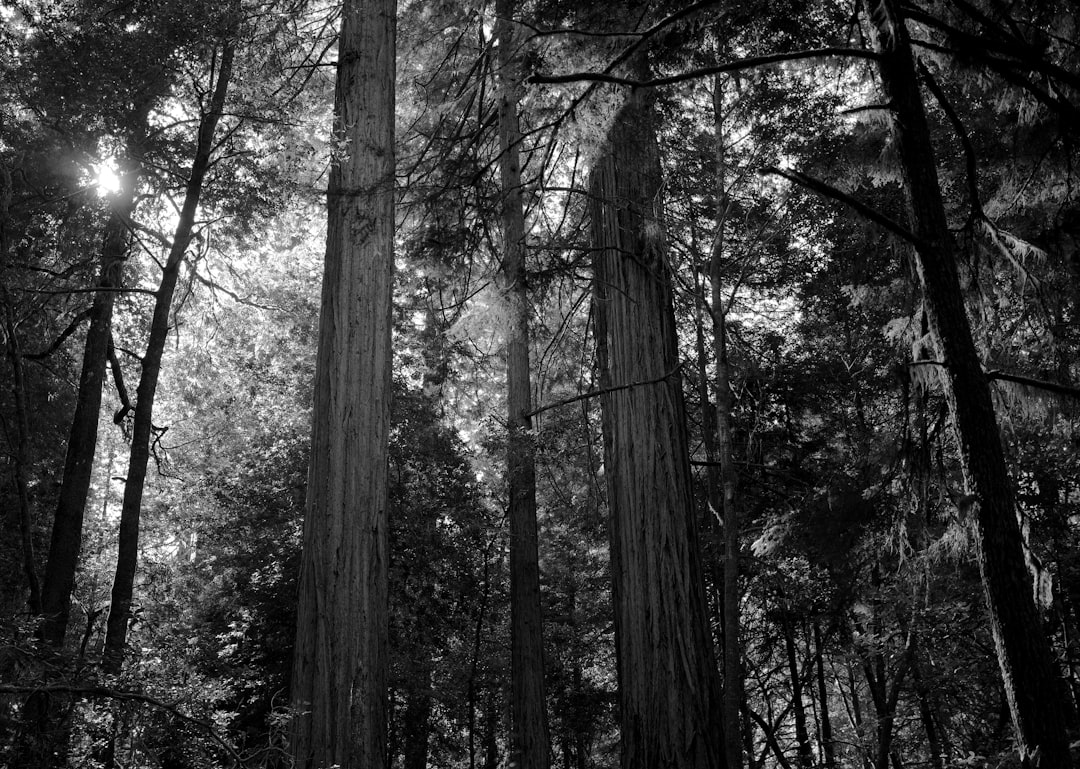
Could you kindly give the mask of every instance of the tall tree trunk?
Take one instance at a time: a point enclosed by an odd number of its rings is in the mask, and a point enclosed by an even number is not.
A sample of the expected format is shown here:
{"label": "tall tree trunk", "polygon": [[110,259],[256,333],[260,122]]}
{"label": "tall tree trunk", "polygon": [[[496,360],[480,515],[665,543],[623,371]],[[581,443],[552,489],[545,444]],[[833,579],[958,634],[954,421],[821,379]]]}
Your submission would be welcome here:
{"label": "tall tree trunk", "polygon": [[790,616],[786,616],[782,622],[787,660],[792,692],[792,710],[794,718],[797,749],[797,766],[801,769],[809,769],[813,761],[813,758],[806,718],[801,669],[798,657],[794,626],[794,622]]}
{"label": "tall tree trunk", "polygon": [[905,23],[895,0],[862,0],[875,34],[882,85],[893,112],[892,133],[903,175],[911,229],[918,242],[915,250],[931,334],[943,369],[942,379],[959,453],[968,505],[975,520],[976,556],[985,593],[995,645],[1021,758],[1036,767],[1070,767],[1068,731],[1076,721],[1052,658],[1049,643],[1032,596],[1031,582],[1025,563],[1013,489],[1011,485],[989,387],[974,344],[957,272],[955,248],[945,213],[927,121]]}
{"label": "tall tree trunk", "polygon": [[110,351],[111,325],[116,293],[122,285],[123,267],[128,255],[129,243],[128,223],[134,211],[140,164],[132,155],[139,144],[146,125],[147,109],[138,116],[137,136],[128,142],[128,149],[122,161],[121,189],[112,205],[112,211],[105,228],[101,257],[100,272],[85,341],[77,399],[70,430],[62,481],[53,522],[49,553],[43,580],[41,638],[56,647],[62,647],[66,632],[82,540],[83,523],[96,450],[103,384]]}
{"label": "tall tree trunk", "polygon": [[724,764],[723,741],[720,735],[721,686],[713,654],[695,526],[683,398],[677,371],[678,353],[659,197],[661,177],[652,94],[643,88],[633,92],[614,118],[606,149],[592,171],[590,186],[597,351],[601,380],[605,465],[609,506],[623,769],[716,769]]}
{"label": "tall tree trunk", "polygon": [[138,543],[142,501],[151,447],[153,407],[169,325],[172,301],[181,266],[192,238],[196,215],[206,173],[209,167],[217,126],[223,111],[232,72],[235,42],[229,38],[224,43],[209,108],[200,121],[195,154],[185,192],[185,197],[156,296],[149,337],[143,359],[133,420],[130,456],[121,511],[116,572],[113,583],[102,662],[106,672],[117,672],[122,665],[129,621],[138,555]]}
{"label": "tall tree trunk", "polygon": [[836,769],[835,743],[833,738],[829,704],[829,699],[824,666],[825,660],[825,653],[820,620],[815,618],[813,622],[813,639],[816,657],[816,681],[818,690],[819,708],[819,726],[821,746],[825,769]]}
{"label": "tall tree trunk", "polygon": [[723,275],[722,264],[725,224],[728,205],[726,190],[726,165],[723,132],[723,80],[719,75],[714,78],[714,104],[718,231],[715,237],[710,269],[716,378],[716,406],[715,410],[716,446],[721,468],[724,557],[723,646],[724,678],[723,721],[726,738],[726,761],[728,769],[739,769],[742,765],[740,730],[740,708],[743,697],[742,659],[740,639],[739,542],[739,519],[736,495],[738,477],[734,462],[732,416],[734,405],[727,348],[726,313],[723,297]]}
{"label": "tall tree trunk", "polygon": [[524,215],[521,185],[520,144],[517,91],[519,87],[518,46],[513,19],[515,0],[497,0],[495,31],[500,86],[499,115],[500,169],[503,199],[502,222],[503,245],[502,274],[511,319],[507,342],[507,477],[509,494],[511,623],[511,709],[510,764],[518,769],[548,769],[550,748],[545,706],[542,613],[538,553],[535,455],[531,421],[527,415],[531,408],[529,306]]}
{"label": "tall tree trunk", "polygon": [[386,670],[388,663],[388,580],[387,475],[391,377],[391,310],[395,190],[394,137],[396,8],[393,0],[346,0],[342,13],[333,134],[347,150],[334,156],[328,188],[328,227],[316,369],[311,459],[299,583],[299,601],[291,696],[296,713],[291,724],[290,747],[297,769],[313,769],[338,765],[343,769],[384,769],[386,765]]}

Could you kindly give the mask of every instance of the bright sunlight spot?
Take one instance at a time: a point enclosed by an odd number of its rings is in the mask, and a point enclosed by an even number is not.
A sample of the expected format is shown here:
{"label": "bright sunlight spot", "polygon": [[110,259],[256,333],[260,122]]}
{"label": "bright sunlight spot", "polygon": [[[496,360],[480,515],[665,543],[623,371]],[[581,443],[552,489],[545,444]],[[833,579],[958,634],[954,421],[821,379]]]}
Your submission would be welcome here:
{"label": "bright sunlight spot", "polygon": [[122,188],[121,180],[116,170],[114,160],[108,159],[94,165],[94,183],[98,190],[98,194],[102,197],[118,193]]}

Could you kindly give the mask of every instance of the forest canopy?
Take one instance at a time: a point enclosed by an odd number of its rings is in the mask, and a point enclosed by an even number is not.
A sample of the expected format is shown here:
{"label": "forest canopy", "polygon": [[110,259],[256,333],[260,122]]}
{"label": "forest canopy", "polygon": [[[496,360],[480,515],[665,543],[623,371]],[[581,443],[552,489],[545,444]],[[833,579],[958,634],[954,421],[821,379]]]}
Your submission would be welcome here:
{"label": "forest canopy", "polygon": [[1069,768],[1080,739],[1080,22],[1076,5],[1048,0],[515,1],[317,0],[0,0],[0,512],[0,766],[13,768],[580,769]]}

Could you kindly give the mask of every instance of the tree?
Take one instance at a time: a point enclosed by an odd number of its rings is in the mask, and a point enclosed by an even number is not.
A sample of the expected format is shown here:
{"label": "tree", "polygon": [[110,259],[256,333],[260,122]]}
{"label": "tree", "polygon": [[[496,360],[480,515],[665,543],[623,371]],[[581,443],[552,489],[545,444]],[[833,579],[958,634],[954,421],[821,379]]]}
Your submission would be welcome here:
{"label": "tree", "polygon": [[165,345],[169,331],[173,299],[181,267],[192,241],[203,184],[210,166],[218,124],[222,116],[232,75],[238,19],[225,19],[226,28],[209,103],[199,123],[196,148],[185,190],[185,196],[155,299],[150,331],[143,357],[132,428],[131,448],[120,521],[118,556],[102,657],[105,669],[116,673],[122,665],[130,616],[138,556],[139,525],[153,430],[153,408]]}
{"label": "tree", "polygon": [[694,515],[684,409],[662,219],[660,167],[652,93],[643,89],[634,91],[618,111],[608,133],[607,144],[590,177],[597,360],[601,375],[604,436],[604,465],[610,513],[612,574],[621,715],[623,769],[667,767],[714,769],[723,765],[723,745],[717,728],[721,715],[721,689],[708,622]]}
{"label": "tree", "polygon": [[395,5],[393,0],[349,0],[342,9],[333,133],[335,147],[327,195],[328,223],[315,384],[311,456],[299,583],[299,604],[290,701],[295,709],[290,732],[290,750],[297,766],[379,769],[386,766],[387,562],[387,462],[391,383],[391,288],[394,246],[394,151]]}
{"label": "tree", "polygon": [[1070,767],[1067,733],[1075,717],[1054,666],[1047,637],[1033,599],[1015,501],[987,379],[974,344],[957,272],[955,247],[947,221],[931,139],[904,17],[893,0],[865,0],[863,8],[874,29],[882,87],[893,111],[892,133],[902,174],[912,239],[923,290],[928,325],[943,373],[942,378],[963,473],[966,494],[960,505],[976,521],[976,552],[998,658],[1022,760],[1038,767]]}
{"label": "tree", "polygon": [[512,724],[510,764],[521,769],[548,769],[550,745],[547,726],[544,681],[543,630],[538,553],[535,453],[531,428],[531,389],[529,355],[530,335],[529,322],[528,281],[520,156],[521,135],[518,123],[519,56],[512,0],[498,0],[496,7],[496,30],[500,85],[499,108],[499,159],[503,197],[503,250],[502,271],[511,317],[507,343],[507,473],[510,531]]}

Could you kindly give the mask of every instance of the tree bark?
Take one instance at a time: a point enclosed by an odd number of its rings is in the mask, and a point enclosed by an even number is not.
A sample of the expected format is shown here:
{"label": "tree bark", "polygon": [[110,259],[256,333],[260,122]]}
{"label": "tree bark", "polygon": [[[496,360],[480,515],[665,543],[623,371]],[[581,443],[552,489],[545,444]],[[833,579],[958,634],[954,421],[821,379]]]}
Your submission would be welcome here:
{"label": "tree bark", "polygon": [[112,590],[102,661],[105,672],[117,672],[122,665],[127,636],[138,556],[138,545],[142,500],[151,448],[153,407],[169,325],[172,301],[181,266],[192,238],[196,215],[206,173],[209,167],[217,126],[223,111],[232,71],[235,42],[229,38],[224,44],[209,108],[200,121],[195,154],[186,188],[184,201],[156,296],[149,337],[144,355],[133,420],[131,446],[120,519],[117,564]]}
{"label": "tree bark", "polygon": [[714,80],[714,106],[718,229],[710,266],[715,363],[716,406],[715,410],[716,446],[721,468],[723,537],[724,548],[723,615],[723,660],[724,680],[723,721],[726,740],[726,762],[729,769],[740,769],[742,762],[740,731],[740,708],[743,697],[742,659],[740,637],[739,544],[739,519],[736,495],[738,477],[734,462],[732,415],[734,404],[727,348],[726,313],[723,298],[723,276],[722,263],[725,221],[727,216],[726,165],[723,132],[723,84],[719,74]]}
{"label": "tree bark", "polygon": [[794,627],[794,623],[791,617],[787,616],[781,621],[792,692],[792,710],[794,718],[797,750],[797,766],[801,769],[809,769],[813,761],[812,751],[806,717],[801,668],[798,658]]}
{"label": "tree bark", "polygon": [[[660,206],[661,178],[652,94],[643,88],[632,93],[614,118],[606,149],[592,170],[590,186],[597,354],[604,393],[601,398],[610,525],[623,769],[716,769],[724,764],[723,740],[720,735],[721,686],[713,655],[694,515],[683,398],[680,381],[671,374],[679,360]],[[651,384],[614,390],[610,387],[640,380],[655,380]]]}
{"label": "tree bark", "polygon": [[525,229],[521,184],[519,119],[517,92],[520,82],[514,21],[514,0],[497,0],[495,30],[499,77],[499,161],[503,199],[502,222],[503,245],[502,276],[510,317],[507,344],[507,477],[509,494],[511,623],[511,707],[510,764],[517,769],[549,769],[550,742],[545,707],[543,629],[538,552],[535,455],[531,421],[531,391],[529,350],[530,338]]}
{"label": "tree bark", "polygon": [[391,299],[393,259],[395,173],[394,138],[396,9],[394,0],[346,0],[342,13],[333,134],[342,149],[334,155],[328,189],[328,227],[316,369],[311,459],[301,561],[297,629],[292,675],[291,703],[296,710],[290,729],[290,747],[296,768],[383,769],[386,765],[386,670],[388,663],[388,504],[387,469],[391,383]]}
{"label": "tree bark", "polygon": [[986,376],[974,345],[957,272],[955,246],[948,226],[927,121],[905,23],[895,0],[862,0],[875,35],[882,86],[893,112],[892,133],[903,176],[911,229],[919,244],[915,250],[931,334],[944,374],[942,380],[960,458],[966,493],[975,522],[976,556],[987,603],[995,645],[1021,758],[1035,767],[1070,767],[1068,731],[1076,720],[1054,664],[1046,634],[1032,596],[1031,582],[1025,564],[1014,496]]}
{"label": "tree bark", "polygon": [[129,149],[124,156],[120,192],[112,204],[112,210],[104,232],[98,288],[94,296],[84,348],[76,406],[72,419],[65,459],[64,472],[53,522],[48,558],[43,579],[41,637],[55,647],[61,647],[66,634],[72,595],[82,542],[83,523],[96,450],[103,384],[110,351],[111,325],[116,291],[122,284],[123,266],[127,259],[130,240],[127,223],[133,215],[140,164],[132,156],[132,149],[138,145],[146,124],[147,110],[138,117],[137,137],[129,142]]}
{"label": "tree bark", "polygon": [[823,764],[826,769],[835,769],[836,765],[835,745],[833,737],[829,705],[829,699],[824,666],[825,655],[820,620],[815,618],[813,622],[813,639],[816,656],[816,680],[818,692],[820,714],[819,719],[820,740],[823,757]]}

